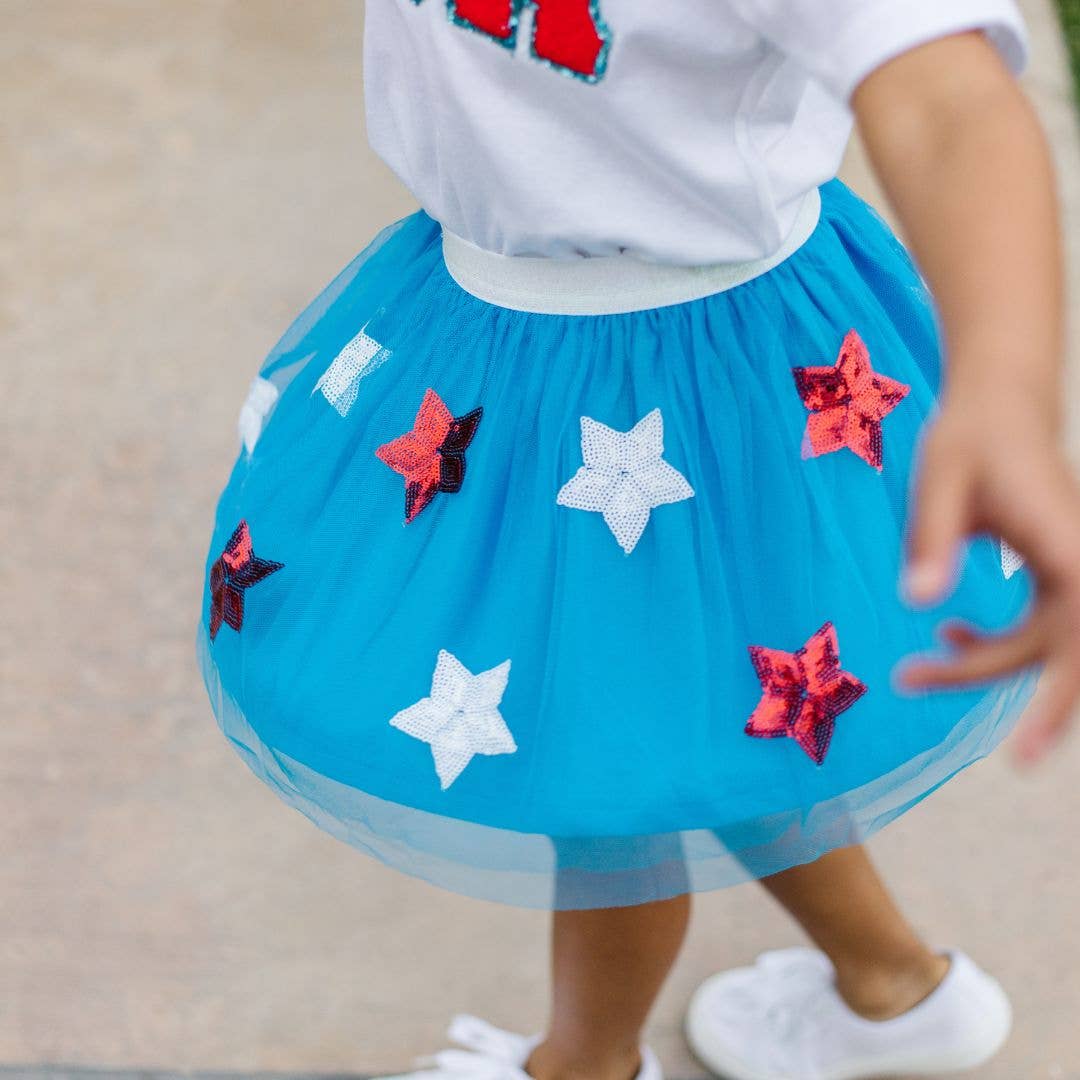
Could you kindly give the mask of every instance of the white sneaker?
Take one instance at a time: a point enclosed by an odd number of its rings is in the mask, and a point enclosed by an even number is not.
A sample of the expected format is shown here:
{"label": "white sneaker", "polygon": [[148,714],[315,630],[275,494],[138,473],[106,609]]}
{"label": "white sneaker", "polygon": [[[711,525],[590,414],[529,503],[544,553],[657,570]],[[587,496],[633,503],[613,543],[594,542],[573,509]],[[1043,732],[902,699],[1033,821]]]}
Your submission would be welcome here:
{"label": "white sneaker", "polygon": [[824,954],[804,947],[764,953],[754,966],[721,973],[703,982],[691,999],[685,1022],[686,1036],[697,1058],[716,1075],[731,1080],[860,1080],[891,1075],[928,1075],[973,1068],[987,1062],[1004,1044],[1011,1026],[1011,1006],[1002,987],[961,952],[950,952],[951,966],[942,983],[923,1001],[899,1017],[881,1022],[864,1019],[848,1007],[835,989],[833,967]]}
{"label": "white sneaker", "polygon": [[[525,1036],[504,1031],[474,1016],[460,1015],[453,1019],[448,1031],[449,1038],[466,1049],[449,1049],[416,1063],[423,1067],[418,1071],[393,1077],[385,1077],[380,1080],[532,1080],[523,1069],[533,1048],[539,1043],[541,1036]],[[664,1080],[658,1059],[648,1047],[642,1047],[642,1064],[635,1080]]]}

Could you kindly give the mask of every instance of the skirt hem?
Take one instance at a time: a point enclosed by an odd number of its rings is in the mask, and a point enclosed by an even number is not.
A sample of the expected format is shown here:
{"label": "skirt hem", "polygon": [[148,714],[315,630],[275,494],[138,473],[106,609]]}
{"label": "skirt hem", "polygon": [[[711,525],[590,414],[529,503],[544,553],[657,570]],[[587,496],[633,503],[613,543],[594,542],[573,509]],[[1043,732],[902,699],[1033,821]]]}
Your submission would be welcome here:
{"label": "skirt hem", "polygon": [[968,767],[991,753],[1007,735],[1034,691],[1038,672],[1029,671],[987,692],[941,743],[877,779],[825,803],[747,822],[648,835],[571,837],[520,832],[434,814],[374,796],[329,777],[270,745],[259,734],[222,684],[210,652],[206,628],[199,625],[197,646],[199,666],[220,729],[254,774],[280,798],[330,835],[392,868],[458,894],[524,908],[561,910],[629,906],[727,887],[813,861],[832,850],[865,841]]}

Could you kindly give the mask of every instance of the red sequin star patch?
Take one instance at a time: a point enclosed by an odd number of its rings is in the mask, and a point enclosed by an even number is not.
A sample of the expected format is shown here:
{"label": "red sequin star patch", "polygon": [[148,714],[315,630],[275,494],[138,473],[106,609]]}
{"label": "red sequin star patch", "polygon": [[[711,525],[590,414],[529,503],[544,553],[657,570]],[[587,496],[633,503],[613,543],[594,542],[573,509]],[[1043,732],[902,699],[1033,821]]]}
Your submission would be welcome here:
{"label": "red sequin star patch", "polygon": [[483,412],[481,406],[456,419],[435,391],[428,388],[416,417],[412,430],[379,447],[375,452],[380,459],[405,478],[405,523],[411,522],[428,504],[437,492],[458,492],[462,485],[466,469],[464,453],[474,436]]}
{"label": "red sequin star patch", "polygon": [[805,430],[803,457],[819,456],[847,447],[880,472],[883,457],[881,421],[909,393],[910,387],[873,370],[866,345],[855,330],[851,330],[844,339],[837,362],[832,366],[796,367],[793,372],[798,392],[806,408],[811,411]]}
{"label": "red sequin star patch", "polygon": [[242,520],[228,541],[222,554],[212,565],[210,571],[211,606],[210,617],[210,638],[215,639],[223,621],[239,632],[243,623],[245,590],[283,567],[283,564],[260,558],[254,555],[249,529],[246,521]]}
{"label": "red sequin star patch", "polygon": [[752,663],[763,690],[763,696],[751,715],[745,729],[746,734],[762,738],[791,737],[818,765],[823,762],[833,734],[836,716],[852,706],[867,690],[867,686],[854,676],[840,669],[837,634],[832,623],[827,621],[803,646],[793,653],[757,646],[749,647]]}

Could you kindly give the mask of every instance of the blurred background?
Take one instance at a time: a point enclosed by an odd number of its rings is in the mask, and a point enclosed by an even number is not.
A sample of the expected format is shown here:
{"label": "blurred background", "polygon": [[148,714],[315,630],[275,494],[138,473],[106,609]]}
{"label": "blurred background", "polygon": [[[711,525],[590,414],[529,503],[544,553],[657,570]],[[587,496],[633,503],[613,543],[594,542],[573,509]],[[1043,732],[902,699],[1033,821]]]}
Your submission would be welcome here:
{"label": "blurred background", "polygon": [[[369,1074],[397,1070],[440,1045],[450,1013],[469,1009],[511,1029],[532,1030],[544,1020],[547,917],[458,898],[394,874],[320,832],[259,784],[217,731],[194,666],[193,645],[213,503],[236,454],[235,416],[263,356],[299,309],[387,222],[414,209],[410,197],[366,147],[362,117],[361,0],[0,0],[0,597],[0,1076],[62,1078],[81,1069]],[[966,948],[1010,987],[1018,1010],[1015,1037],[984,1080],[1080,1079],[1080,736],[1042,769],[1020,776],[1003,754],[972,769],[892,827],[873,846],[887,877],[932,941]],[[752,885],[700,898],[689,944],[655,1014],[650,1036],[675,1079],[701,1077],[678,1034],[682,1006],[703,976],[799,938],[775,907]],[[1056,150],[1070,248],[1073,357],[1080,323],[1080,153],[1066,41],[1054,0],[1025,0],[1035,51],[1026,83]],[[881,205],[856,145],[844,179]],[[1075,37],[1079,0],[1062,0]],[[1080,402],[1075,366],[1069,396]]]}

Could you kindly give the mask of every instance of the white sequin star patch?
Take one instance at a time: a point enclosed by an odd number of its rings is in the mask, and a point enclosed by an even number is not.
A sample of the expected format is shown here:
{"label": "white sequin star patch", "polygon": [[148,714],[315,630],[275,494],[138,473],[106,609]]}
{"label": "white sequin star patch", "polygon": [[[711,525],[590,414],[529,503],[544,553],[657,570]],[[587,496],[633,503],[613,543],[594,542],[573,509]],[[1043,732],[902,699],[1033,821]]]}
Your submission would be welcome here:
{"label": "white sequin star patch", "polygon": [[312,392],[320,391],[342,417],[346,417],[356,400],[361,380],[382,365],[391,355],[389,350],[367,334],[365,325],[358,334],[347,343],[317,382]]}
{"label": "white sequin star patch", "polygon": [[253,452],[265,424],[266,418],[280,396],[278,389],[270,380],[257,376],[250,385],[247,397],[240,411],[238,419],[238,433],[244,447],[249,455]]}
{"label": "white sequin star patch", "polygon": [[431,745],[436,771],[444,791],[454,782],[476,754],[493,755],[514,753],[517,746],[498,708],[508,681],[511,662],[507,660],[492,669],[473,675],[459,660],[446,650],[440,650],[432,682],[431,694],[396,714],[390,721],[391,725]]}
{"label": "white sequin star patch", "polygon": [[1011,578],[1025,563],[1023,556],[1005,541],[1000,540],[1000,556],[1002,572],[1006,579]]}
{"label": "white sequin star patch", "polygon": [[558,493],[557,503],[571,508],[600,512],[615,538],[627,554],[633,550],[644,531],[654,507],[687,499],[695,493],[681,473],[663,459],[663,420],[658,407],[646,415],[628,432],[617,431],[589,417],[581,417],[583,465]]}

